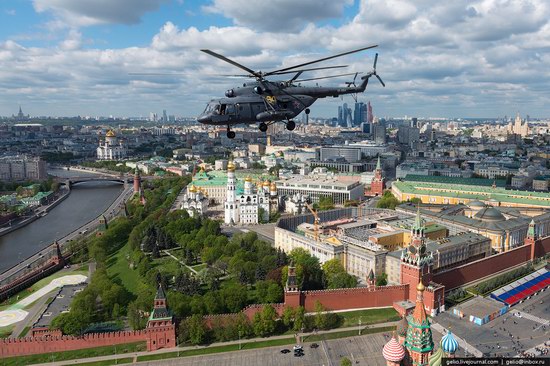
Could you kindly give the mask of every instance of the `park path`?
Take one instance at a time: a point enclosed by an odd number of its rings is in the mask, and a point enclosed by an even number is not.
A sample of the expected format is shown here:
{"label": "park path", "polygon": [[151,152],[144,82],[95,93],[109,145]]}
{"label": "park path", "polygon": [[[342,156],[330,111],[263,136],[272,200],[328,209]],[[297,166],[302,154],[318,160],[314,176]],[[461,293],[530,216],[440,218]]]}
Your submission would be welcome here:
{"label": "park path", "polygon": [[162,250],[165,254],[171,257],[181,264],[182,265],[189,269],[190,271],[196,275],[199,273],[194,269],[186,264],[181,260],[169,252],[169,250]]}

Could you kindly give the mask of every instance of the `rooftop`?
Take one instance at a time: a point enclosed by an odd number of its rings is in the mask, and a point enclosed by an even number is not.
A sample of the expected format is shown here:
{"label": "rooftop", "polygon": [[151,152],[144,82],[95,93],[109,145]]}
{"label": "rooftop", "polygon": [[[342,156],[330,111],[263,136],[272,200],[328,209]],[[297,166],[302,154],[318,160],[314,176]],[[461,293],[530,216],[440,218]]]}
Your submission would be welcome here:
{"label": "rooftop", "polygon": [[451,197],[468,200],[477,200],[484,201],[493,200],[499,202],[550,207],[550,197],[549,193],[514,190],[508,190],[501,188],[497,188],[466,185],[417,182],[411,182],[397,181],[392,184],[402,192],[419,195],[430,195],[447,197]]}

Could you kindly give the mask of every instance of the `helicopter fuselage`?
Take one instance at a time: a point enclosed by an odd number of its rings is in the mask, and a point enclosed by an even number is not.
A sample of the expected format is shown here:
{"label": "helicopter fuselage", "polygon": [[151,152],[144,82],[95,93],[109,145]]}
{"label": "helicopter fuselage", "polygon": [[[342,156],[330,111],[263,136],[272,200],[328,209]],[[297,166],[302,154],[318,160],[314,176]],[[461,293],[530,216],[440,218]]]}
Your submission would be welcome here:
{"label": "helicopter fuselage", "polygon": [[211,100],[202,114],[196,118],[200,124],[229,126],[236,124],[252,124],[256,123],[289,120],[295,117],[315,102],[318,98],[337,97],[344,94],[358,93],[364,91],[369,79],[363,76],[363,83],[358,87],[308,87],[280,82],[258,82],[246,83],[241,87],[228,90],[225,98]]}

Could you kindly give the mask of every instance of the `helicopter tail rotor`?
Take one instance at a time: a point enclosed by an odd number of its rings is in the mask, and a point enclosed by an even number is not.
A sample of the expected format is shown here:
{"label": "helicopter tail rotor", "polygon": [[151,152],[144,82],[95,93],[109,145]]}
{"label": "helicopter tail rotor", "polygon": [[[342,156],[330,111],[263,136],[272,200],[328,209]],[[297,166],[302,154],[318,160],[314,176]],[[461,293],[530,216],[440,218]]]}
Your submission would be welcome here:
{"label": "helicopter tail rotor", "polygon": [[385,87],[385,83],[382,81],[381,77],[377,74],[376,69],[377,62],[378,58],[378,53],[376,53],[373,65],[373,70],[372,75],[374,75],[379,81],[383,87]]}

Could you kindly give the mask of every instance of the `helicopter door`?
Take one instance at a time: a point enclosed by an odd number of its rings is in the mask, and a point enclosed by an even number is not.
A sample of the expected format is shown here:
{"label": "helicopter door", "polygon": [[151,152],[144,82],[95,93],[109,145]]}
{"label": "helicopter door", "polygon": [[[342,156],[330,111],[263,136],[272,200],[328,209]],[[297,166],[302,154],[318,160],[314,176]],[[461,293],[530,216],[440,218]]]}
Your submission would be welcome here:
{"label": "helicopter door", "polygon": [[239,103],[237,104],[236,105],[236,116],[238,120],[242,122],[253,119],[252,116],[250,105],[250,103]]}

